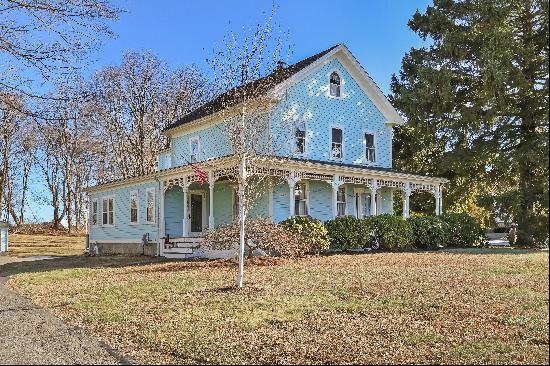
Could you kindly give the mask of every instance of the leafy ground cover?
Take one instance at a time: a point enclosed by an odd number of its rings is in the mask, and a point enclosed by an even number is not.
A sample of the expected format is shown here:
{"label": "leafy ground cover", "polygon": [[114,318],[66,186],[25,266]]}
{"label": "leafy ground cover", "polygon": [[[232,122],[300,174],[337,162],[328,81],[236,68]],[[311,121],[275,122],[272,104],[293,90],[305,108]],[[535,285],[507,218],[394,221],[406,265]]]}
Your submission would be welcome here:
{"label": "leafy ground cover", "polygon": [[9,250],[10,255],[23,257],[28,256],[63,256],[82,255],[85,249],[85,236],[50,235],[40,235],[14,234],[10,234],[9,239],[10,243]]}
{"label": "leafy ground cover", "polygon": [[296,260],[284,259],[254,259],[246,265],[246,289],[238,290],[232,288],[236,278],[236,264],[226,261],[195,262],[145,261],[135,258],[64,258],[65,262],[47,261],[29,271],[14,267],[7,285],[73,324],[82,326],[142,363],[324,363],[548,363],[548,253],[522,250],[481,250],[469,249],[437,252],[391,253],[321,256]]}

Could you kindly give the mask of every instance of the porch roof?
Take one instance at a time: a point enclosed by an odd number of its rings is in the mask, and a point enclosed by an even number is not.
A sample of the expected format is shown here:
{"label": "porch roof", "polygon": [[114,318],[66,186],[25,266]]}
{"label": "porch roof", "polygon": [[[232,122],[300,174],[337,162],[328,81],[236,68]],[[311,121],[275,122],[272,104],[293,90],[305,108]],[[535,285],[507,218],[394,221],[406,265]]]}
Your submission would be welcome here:
{"label": "porch roof", "polygon": [[[252,159],[250,173],[255,174],[277,175],[286,178],[293,176],[305,179],[311,179],[326,180],[331,177],[348,178],[349,183],[351,178],[386,180],[394,180],[397,184],[390,185],[396,187],[402,187],[402,183],[408,182],[421,184],[426,183],[437,185],[448,183],[448,179],[423,175],[387,168],[354,164],[346,164],[334,161],[322,161],[298,158],[288,158],[268,156],[257,156]],[[166,181],[175,180],[179,182],[185,176],[185,184],[190,184],[197,181],[190,166],[185,165],[165,169],[149,174],[122,180],[118,180],[94,186],[85,190],[89,192],[94,192],[137,183],[147,181]],[[205,170],[213,173],[213,178],[217,180],[220,176],[236,173],[238,161],[235,155],[227,155],[197,163]]]}

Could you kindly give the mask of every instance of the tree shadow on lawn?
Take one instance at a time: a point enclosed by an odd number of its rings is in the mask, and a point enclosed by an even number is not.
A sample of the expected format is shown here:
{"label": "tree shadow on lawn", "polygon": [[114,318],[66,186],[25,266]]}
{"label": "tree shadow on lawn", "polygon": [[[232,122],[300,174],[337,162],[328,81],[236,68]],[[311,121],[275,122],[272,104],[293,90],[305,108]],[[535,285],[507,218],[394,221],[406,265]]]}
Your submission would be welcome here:
{"label": "tree shadow on lawn", "polygon": [[[220,268],[225,267],[235,267],[239,264],[234,260],[226,259],[217,259],[213,260],[193,258],[195,259],[170,259],[162,257],[128,256],[105,256],[89,257],[82,255],[74,256],[54,257],[49,259],[45,259],[29,261],[17,261],[0,265],[0,277],[8,277],[23,273],[36,273],[67,269],[88,268],[88,269],[99,268],[116,268],[133,267],[132,271],[136,273],[141,271],[135,267],[143,266],[156,263],[165,265],[155,267],[142,268],[144,273],[161,272],[173,272],[189,270]],[[274,258],[262,260],[256,258],[245,261],[245,266],[263,266],[273,264]]]}
{"label": "tree shadow on lawn", "polygon": [[45,259],[29,261],[11,262],[0,266],[0,277],[7,277],[23,273],[33,273],[46,272],[64,269],[89,268],[123,267],[156,263],[169,261],[164,258],[138,257],[116,256],[87,257],[83,255],[74,256],[54,257],[50,259]]}

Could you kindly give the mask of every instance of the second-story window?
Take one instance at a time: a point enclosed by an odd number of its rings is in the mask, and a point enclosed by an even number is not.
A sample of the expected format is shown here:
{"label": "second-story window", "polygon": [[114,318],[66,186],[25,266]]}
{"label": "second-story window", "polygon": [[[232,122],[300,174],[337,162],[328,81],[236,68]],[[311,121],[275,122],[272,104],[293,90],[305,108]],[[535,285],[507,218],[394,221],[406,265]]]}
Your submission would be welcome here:
{"label": "second-story window", "polygon": [[305,154],[306,135],[306,131],[305,124],[303,123],[296,123],[294,129],[295,144],[294,153],[300,155]]}
{"label": "second-story window", "polygon": [[339,98],[341,95],[341,79],[338,73],[333,71],[330,75],[330,96],[333,97]]}
{"label": "second-story window", "polygon": [[374,134],[370,133],[366,133],[365,136],[365,155],[366,161],[371,162],[375,162],[376,157],[375,154],[375,138]]}
{"label": "second-story window", "polygon": [[332,128],[331,132],[332,136],[331,149],[331,158],[334,159],[342,159],[343,157],[343,132],[341,128]]}
{"label": "second-story window", "polygon": [[194,163],[200,160],[199,153],[200,155],[200,142],[199,137],[195,137],[190,140],[190,163]]}

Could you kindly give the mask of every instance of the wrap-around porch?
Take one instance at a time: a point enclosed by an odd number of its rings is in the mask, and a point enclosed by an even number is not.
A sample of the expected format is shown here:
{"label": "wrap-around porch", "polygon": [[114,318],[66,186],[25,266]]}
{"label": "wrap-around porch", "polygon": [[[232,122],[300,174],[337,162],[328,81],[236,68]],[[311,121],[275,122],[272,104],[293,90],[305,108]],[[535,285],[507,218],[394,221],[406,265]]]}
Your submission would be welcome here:
{"label": "wrap-around porch", "polygon": [[[445,179],[408,174],[385,169],[358,166],[354,167],[295,160],[282,160],[274,164],[273,159],[256,159],[248,166],[247,171],[250,176],[262,177],[263,183],[248,213],[248,217],[268,217],[277,222],[296,215],[308,215],[323,221],[343,215],[351,215],[362,218],[367,216],[393,212],[393,193],[399,190],[403,192],[403,217],[407,218],[410,213],[410,197],[413,192],[423,191],[432,193],[435,199],[434,213],[438,215],[442,213],[442,190]],[[238,171],[235,159],[224,158],[203,163],[204,168],[208,173],[208,181],[202,184],[189,168],[184,167],[166,171],[160,178],[161,187],[159,220],[160,236],[173,238],[200,236],[205,232],[218,226],[231,223],[238,215],[238,201],[237,186],[233,179]]]}

